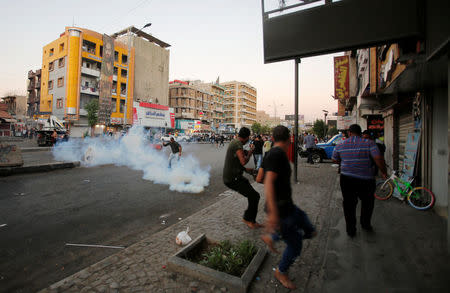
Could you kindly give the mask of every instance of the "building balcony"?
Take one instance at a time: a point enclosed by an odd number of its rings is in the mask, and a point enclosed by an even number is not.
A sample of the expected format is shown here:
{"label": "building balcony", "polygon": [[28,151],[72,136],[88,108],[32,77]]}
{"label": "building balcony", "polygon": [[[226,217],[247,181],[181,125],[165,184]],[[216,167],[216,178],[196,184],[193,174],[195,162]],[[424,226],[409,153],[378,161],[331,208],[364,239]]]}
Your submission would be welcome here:
{"label": "building balcony", "polygon": [[99,95],[99,91],[98,88],[93,87],[81,86],[80,91],[80,93],[92,95],[98,96]]}
{"label": "building balcony", "polygon": [[97,77],[100,77],[100,70],[93,69],[89,68],[83,66],[82,68],[81,66],[81,73],[84,74]]}

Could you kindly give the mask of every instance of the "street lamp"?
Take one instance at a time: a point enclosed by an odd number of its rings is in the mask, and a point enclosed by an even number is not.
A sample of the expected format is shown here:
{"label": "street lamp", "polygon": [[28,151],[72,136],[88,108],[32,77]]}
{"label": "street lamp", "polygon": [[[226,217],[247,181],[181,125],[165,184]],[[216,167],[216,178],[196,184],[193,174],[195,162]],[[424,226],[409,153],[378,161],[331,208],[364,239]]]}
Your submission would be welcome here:
{"label": "street lamp", "polygon": [[[131,27],[129,27],[128,30],[128,58],[127,63],[128,61],[127,72],[127,76],[126,91],[125,96],[124,115],[124,123],[123,127],[125,128],[127,124],[127,109],[128,93],[129,83],[130,69],[131,51]],[[153,24],[149,23],[147,23],[140,29],[135,32],[135,34],[136,34],[141,31],[145,28],[149,27]]]}
{"label": "street lamp", "polygon": [[324,138],[326,137],[327,131],[327,127],[326,118],[328,114],[328,111],[326,110],[322,110],[324,113]]}

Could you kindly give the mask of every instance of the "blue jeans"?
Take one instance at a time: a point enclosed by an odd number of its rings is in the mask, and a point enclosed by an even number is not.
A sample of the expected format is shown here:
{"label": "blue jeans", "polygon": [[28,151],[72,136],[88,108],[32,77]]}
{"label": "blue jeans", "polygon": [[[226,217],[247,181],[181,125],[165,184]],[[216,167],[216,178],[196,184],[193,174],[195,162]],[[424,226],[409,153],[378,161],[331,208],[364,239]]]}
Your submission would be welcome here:
{"label": "blue jeans", "polygon": [[254,154],[255,168],[258,169],[261,167],[262,162],[262,158],[263,158],[262,154]]}
{"label": "blue jeans", "polygon": [[[297,257],[300,256],[302,248],[302,242],[303,238],[308,239],[315,230],[306,213],[294,205],[286,217],[280,218],[280,233],[282,238],[287,245],[286,249],[284,251],[280,262],[278,268],[281,273],[286,273]],[[272,239],[276,241],[280,240],[280,234],[272,234]]]}

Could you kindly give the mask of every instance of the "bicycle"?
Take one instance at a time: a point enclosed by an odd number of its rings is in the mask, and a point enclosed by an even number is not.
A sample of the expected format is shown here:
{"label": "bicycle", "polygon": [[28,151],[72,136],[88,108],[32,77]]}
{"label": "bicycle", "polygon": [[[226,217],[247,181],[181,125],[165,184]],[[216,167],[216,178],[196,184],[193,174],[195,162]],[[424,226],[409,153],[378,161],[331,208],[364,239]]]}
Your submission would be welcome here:
{"label": "bicycle", "polygon": [[435,201],[435,197],[433,193],[428,189],[424,187],[413,187],[412,184],[414,178],[412,178],[408,181],[403,180],[397,176],[397,172],[394,170],[389,178],[384,181],[377,182],[376,189],[374,195],[378,200],[385,200],[389,199],[392,195],[394,191],[394,184],[397,189],[402,197],[401,199],[402,201],[406,197],[407,201],[409,205],[418,210],[427,210],[433,207]]}

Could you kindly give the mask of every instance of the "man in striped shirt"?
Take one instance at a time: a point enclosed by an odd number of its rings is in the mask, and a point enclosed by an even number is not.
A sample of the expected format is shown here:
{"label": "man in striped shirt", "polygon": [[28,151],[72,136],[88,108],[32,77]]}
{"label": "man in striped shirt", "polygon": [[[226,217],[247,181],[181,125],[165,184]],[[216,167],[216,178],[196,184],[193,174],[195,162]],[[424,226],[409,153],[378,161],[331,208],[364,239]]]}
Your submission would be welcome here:
{"label": "man in striped shirt", "polygon": [[348,130],[349,138],[335,147],[332,157],[333,161],[340,164],[340,184],[343,197],[343,207],[346,224],[347,234],[351,237],[356,236],[356,208],[358,201],[358,197],[361,201],[361,214],[360,223],[363,229],[368,231],[372,231],[371,218],[374,206],[375,179],[373,169],[373,161],[377,165],[383,177],[386,178],[386,168],[383,156],[374,142],[367,139],[361,138],[361,127],[356,124],[352,124]]}

